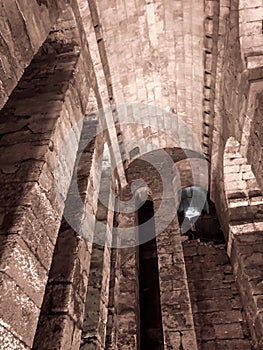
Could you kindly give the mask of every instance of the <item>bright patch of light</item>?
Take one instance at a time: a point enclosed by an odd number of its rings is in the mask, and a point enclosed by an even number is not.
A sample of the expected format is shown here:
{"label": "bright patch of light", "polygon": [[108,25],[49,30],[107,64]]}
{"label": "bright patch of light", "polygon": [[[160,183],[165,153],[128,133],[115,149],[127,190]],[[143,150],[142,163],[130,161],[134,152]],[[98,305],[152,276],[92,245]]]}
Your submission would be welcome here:
{"label": "bright patch of light", "polygon": [[109,148],[107,143],[104,143],[104,147],[103,156],[102,160],[103,160],[102,164],[102,168],[104,169],[109,168],[111,163],[110,154]]}
{"label": "bright patch of light", "polygon": [[199,212],[198,208],[192,207],[188,207],[186,211],[185,212],[185,217],[187,217],[190,221],[191,219],[192,218],[196,217],[200,215],[200,210]]}

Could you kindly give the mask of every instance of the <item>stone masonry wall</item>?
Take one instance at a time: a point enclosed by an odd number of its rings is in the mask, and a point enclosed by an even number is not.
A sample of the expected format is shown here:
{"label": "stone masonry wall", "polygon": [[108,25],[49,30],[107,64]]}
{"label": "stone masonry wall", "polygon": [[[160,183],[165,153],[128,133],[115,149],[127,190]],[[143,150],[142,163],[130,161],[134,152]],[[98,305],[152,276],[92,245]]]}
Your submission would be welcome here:
{"label": "stone masonry wall", "polygon": [[[255,155],[253,162],[257,164],[255,169],[260,170],[260,149],[256,145],[256,138],[249,126],[253,121],[255,104],[250,105],[255,93],[253,86],[254,83],[259,84],[262,79],[262,69],[259,63],[253,66],[250,65],[248,61],[244,56],[257,60],[261,55],[260,42],[263,42],[262,34],[259,34],[259,18],[263,17],[262,6],[262,1],[251,2],[241,0],[239,3],[234,0],[220,2],[217,66],[216,80],[215,113],[213,137],[213,144],[211,172],[211,195],[217,206],[218,214],[226,235],[228,230],[227,223],[224,219],[227,208],[223,186],[223,157],[225,145],[228,138],[232,136],[241,143],[242,147],[241,151],[242,155],[246,157],[248,152]],[[255,171],[255,174],[258,179],[262,178],[260,171]],[[253,139],[247,149],[250,131]],[[244,55],[244,43],[246,43],[248,49]],[[254,39],[257,41],[258,45],[252,45]],[[260,93],[260,84],[256,91]],[[252,158],[248,160],[252,163]],[[249,50],[253,47],[253,51]],[[258,160],[254,160],[257,156]]]}
{"label": "stone masonry wall", "polygon": [[233,271],[239,287],[243,304],[255,349],[260,349],[262,346],[262,333],[263,328],[262,319],[262,308],[259,301],[262,297],[262,287],[261,282],[263,277],[262,270],[262,246],[261,235],[263,230],[262,215],[262,209],[263,203],[262,192],[259,187],[250,165],[248,163],[246,158],[239,153],[240,145],[235,139],[231,138],[227,141],[224,161],[225,169],[225,188],[228,206],[229,218],[230,225],[229,229],[228,252],[233,267]]}
{"label": "stone masonry wall", "polygon": [[[8,335],[4,340],[4,349],[14,349],[19,343],[21,348],[30,348],[32,344],[57,234],[63,209],[55,203],[56,195],[54,191],[54,169],[59,148],[66,130],[83,118],[89,90],[87,86],[90,76],[90,60],[82,55],[78,41],[78,36],[70,7],[57,27],[51,34],[26,72],[1,113],[1,173],[0,180],[2,185],[1,200],[1,280],[3,295],[0,308],[1,318],[1,326]],[[80,131],[76,129],[71,141],[70,149],[64,149],[60,155],[64,160],[60,165],[63,175],[58,183],[61,187],[61,197],[64,198],[68,188],[77,148]],[[11,304],[17,305],[10,309],[6,306]]]}
{"label": "stone masonry wall", "polygon": [[1,42],[1,56],[0,73],[1,77],[0,82],[0,107],[1,109],[20,79],[25,69],[29,64],[46,38],[51,28],[55,23],[61,12],[65,7],[65,1],[61,0],[49,0],[45,1],[35,0],[29,2],[24,0],[12,1],[1,1],[0,8],[1,18],[0,22]]}
{"label": "stone masonry wall", "polygon": [[[252,244],[253,238],[258,242],[257,233],[262,231],[261,213],[262,199],[262,177],[260,133],[259,119],[262,114],[259,99],[257,103],[255,97],[260,95],[262,75],[261,51],[262,35],[259,22],[262,22],[262,2],[236,1],[235,0],[220,2],[216,92],[211,181],[211,195],[216,204],[219,217],[228,242],[228,251],[241,294],[254,344],[260,348],[261,344],[261,334],[260,307],[254,315],[249,309],[256,310],[255,292],[251,284],[246,282],[251,279],[250,274],[254,272],[259,278],[260,273],[253,262],[254,250]],[[230,151],[226,143],[231,135],[236,139],[239,154],[235,154],[235,145]],[[227,162],[223,162],[224,152],[229,153]],[[243,238],[247,245],[247,254],[242,244]],[[251,244],[245,237],[251,233]],[[256,237],[252,236],[254,230]],[[257,295],[261,294],[257,289]],[[240,273],[243,277],[238,277]]]}
{"label": "stone masonry wall", "polygon": [[[177,218],[168,226],[166,230],[157,236],[157,250],[159,265],[161,306],[163,326],[164,336],[164,350],[197,350],[197,341],[193,318],[193,312],[190,300],[184,255],[180,235],[180,230]],[[171,205],[175,204],[171,200]]]}
{"label": "stone masonry wall", "polygon": [[263,7],[262,0],[256,0],[252,2],[247,0],[239,0],[239,33],[241,50],[242,58],[244,62],[248,69],[251,69],[263,66],[263,50],[262,29]]}
{"label": "stone masonry wall", "polygon": [[239,24],[238,1],[228,1],[220,2],[219,24],[218,35],[217,69],[216,74],[215,111],[212,152],[211,165],[211,196],[217,207],[217,212],[222,226],[226,235],[228,229],[225,221],[226,209],[226,201],[223,189],[224,178],[223,177],[223,158],[225,143],[230,136],[235,136],[236,139],[240,141],[244,122],[244,115],[248,98],[248,92],[249,86],[247,73],[244,69],[240,52],[238,22]]}
{"label": "stone masonry wall", "polygon": [[252,349],[251,344],[249,331],[244,317],[241,299],[239,293],[231,265],[224,245],[215,245],[212,243],[203,243],[196,241],[184,241],[183,246],[188,282],[193,313],[196,334],[198,342],[198,348],[201,350],[231,350],[235,349],[240,350],[247,350]]}
{"label": "stone masonry wall", "polygon": [[[87,140],[96,134],[98,120],[94,119],[95,114],[85,116],[79,146],[77,170],[77,181],[78,183],[77,194],[74,181],[70,186],[67,199],[65,204],[64,217],[59,232],[56,244],[42,308],[33,348],[36,349],[50,349],[57,348],[74,349],[79,347],[83,323],[84,313],[84,308],[88,281],[92,246],[92,240],[95,223],[96,202],[98,190],[95,185],[100,183],[101,165],[99,158],[101,154],[103,145],[103,135],[100,135],[86,145]],[[81,199],[81,204],[76,199],[79,195]],[[67,222],[67,218],[70,218],[70,222],[72,226]],[[82,236],[85,232],[88,239]],[[88,210],[88,216],[83,210]],[[45,341],[43,344],[43,337],[45,337]]]}
{"label": "stone masonry wall", "polygon": [[[176,218],[170,221],[168,216],[163,213],[158,215],[158,210],[163,199],[168,207],[175,207],[174,196],[172,185],[172,166],[170,169],[169,193],[171,197],[164,199],[158,171],[164,165],[162,159],[157,157],[158,160],[156,169],[151,165],[146,162],[139,160],[135,160],[129,167],[127,171],[128,178],[130,185],[134,180],[143,179],[148,184],[154,205],[156,231],[160,224],[164,224],[166,229],[156,237],[159,274],[160,298],[160,303],[164,341],[163,345],[165,350],[170,349],[180,350],[182,347],[186,350],[198,349],[197,348],[186,274],[181,241],[179,234],[179,225]],[[138,260],[138,250],[134,247],[122,249],[118,252],[119,262],[117,266],[118,271],[117,276],[117,329],[115,348],[120,348],[133,349],[139,346],[140,318],[139,320],[139,284],[138,275],[139,271]],[[118,217],[118,226],[130,228],[137,224],[136,212],[131,214],[120,214]],[[131,194],[126,193],[127,200]]]}
{"label": "stone masonry wall", "polygon": [[263,343],[263,307],[262,303],[263,297],[263,273],[262,275],[263,247],[262,231],[247,232],[240,227],[240,231],[233,243],[231,262],[233,266],[235,275],[241,294],[242,300],[246,314],[246,316],[252,337],[254,349],[258,350],[262,349]]}
{"label": "stone masonry wall", "polygon": [[262,178],[263,170],[263,143],[262,139],[263,131],[262,127],[263,105],[263,92],[257,95],[254,115],[252,120],[249,139],[247,157],[249,162],[252,166],[253,171],[262,190],[263,188],[263,176]]}

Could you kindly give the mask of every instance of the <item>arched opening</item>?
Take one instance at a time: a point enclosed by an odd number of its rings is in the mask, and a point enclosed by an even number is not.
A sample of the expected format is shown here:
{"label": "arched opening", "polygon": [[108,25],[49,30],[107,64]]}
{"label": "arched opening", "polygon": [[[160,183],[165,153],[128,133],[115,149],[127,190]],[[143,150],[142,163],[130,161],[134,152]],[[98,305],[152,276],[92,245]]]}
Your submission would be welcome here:
{"label": "arched opening", "polygon": [[210,200],[208,192],[200,187],[196,186],[191,186],[181,189],[178,193],[180,204],[178,208],[178,219],[181,229],[181,235],[185,235],[191,240],[198,239],[202,242],[212,242],[215,244],[224,244],[224,236],[218,220],[214,203]]}
{"label": "arched opening", "polygon": [[[160,350],[164,349],[162,323],[160,299],[159,277],[156,238],[154,238],[140,245],[139,246],[139,291],[140,313],[140,349]],[[153,202],[148,199],[138,210],[138,222],[139,226],[138,230],[138,234],[145,237],[152,236],[152,232],[155,231]]]}

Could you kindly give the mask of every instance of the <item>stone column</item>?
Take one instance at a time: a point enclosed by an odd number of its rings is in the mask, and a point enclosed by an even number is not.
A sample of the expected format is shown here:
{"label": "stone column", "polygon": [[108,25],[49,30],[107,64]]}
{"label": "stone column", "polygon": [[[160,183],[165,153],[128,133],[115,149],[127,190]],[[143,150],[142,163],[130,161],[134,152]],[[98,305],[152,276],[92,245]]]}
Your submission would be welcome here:
{"label": "stone column", "polygon": [[[138,270],[137,255],[138,257],[136,242],[134,242],[134,247],[124,248],[118,248],[118,263],[117,261],[118,270],[117,278],[118,284],[117,309],[117,348],[131,350],[138,349],[139,339],[138,329],[139,321],[139,299],[138,292],[139,288],[138,281]],[[136,213],[130,214],[118,214],[118,228],[133,227],[136,231]]]}
{"label": "stone column", "polygon": [[[167,228],[157,236],[157,249],[159,268],[160,291],[162,318],[164,337],[164,349],[183,350],[197,350],[197,345],[192,311],[188,285],[181,237],[180,236],[180,230],[177,218],[176,216],[172,222],[167,221]],[[156,227],[158,231],[158,225],[165,223],[166,219],[163,215],[162,217],[155,216]],[[167,211],[175,207],[175,199],[166,200]],[[155,212],[157,212],[160,201],[156,200],[154,202]]]}
{"label": "stone column", "polygon": [[[103,145],[101,134],[94,141],[92,138],[96,133],[98,123],[95,114],[86,115],[84,122],[80,139],[77,161],[76,160],[73,178],[69,190],[64,211],[64,215],[56,244],[41,312],[33,348],[38,349],[65,348],[75,348],[79,347],[84,313],[84,307],[89,273],[93,234],[95,222],[95,216],[97,201],[97,194],[98,190],[96,186],[100,181],[101,168],[100,153]],[[43,344],[43,337],[46,339]],[[89,139],[93,140],[88,143]],[[85,207],[88,212],[85,212]]]}
{"label": "stone column", "polygon": [[[94,234],[94,240],[92,248],[90,271],[89,280],[86,298],[86,304],[82,334],[82,340],[80,349],[86,350],[91,349],[105,349],[106,333],[106,329],[108,314],[109,290],[111,259],[112,228],[113,224],[113,210],[112,210],[114,199],[112,195],[113,188],[112,187],[112,177],[110,165],[109,163],[102,171],[97,213]],[[103,163],[105,167],[105,159]]]}

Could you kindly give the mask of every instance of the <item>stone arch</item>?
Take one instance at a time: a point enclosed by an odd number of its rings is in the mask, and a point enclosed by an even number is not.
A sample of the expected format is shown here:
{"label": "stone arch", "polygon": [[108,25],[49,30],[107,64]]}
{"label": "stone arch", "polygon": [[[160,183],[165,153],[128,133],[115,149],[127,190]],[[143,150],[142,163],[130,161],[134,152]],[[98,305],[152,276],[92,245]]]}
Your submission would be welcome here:
{"label": "stone arch", "polygon": [[[178,191],[182,188],[192,186],[198,186],[208,191],[209,183],[209,177],[208,162],[202,154],[192,150],[184,149],[177,147],[167,147],[165,148],[154,149],[141,155],[139,154],[130,161],[126,171],[128,183],[131,184],[135,180],[139,178],[144,180],[148,184],[150,185],[150,191],[153,200],[157,199],[163,186],[161,182],[160,173],[159,171],[165,166],[170,174],[167,178],[171,183],[170,184],[171,191],[176,188],[174,194],[177,196]],[[156,178],[150,171],[156,172]],[[152,168],[156,165],[156,169]],[[149,168],[147,172],[147,167]]]}

